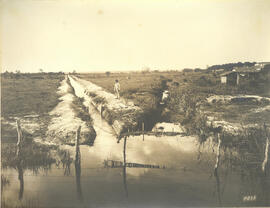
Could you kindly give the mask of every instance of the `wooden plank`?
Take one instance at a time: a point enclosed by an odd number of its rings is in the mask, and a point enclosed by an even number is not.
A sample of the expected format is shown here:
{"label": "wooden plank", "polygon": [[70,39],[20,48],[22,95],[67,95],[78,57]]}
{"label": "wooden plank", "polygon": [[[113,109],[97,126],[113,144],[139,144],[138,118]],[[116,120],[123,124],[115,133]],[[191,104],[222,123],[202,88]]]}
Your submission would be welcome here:
{"label": "wooden plank", "polygon": [[136,136],[145,135],[152,136],[150,135],[157,136],[175,136],[179,135],[183,136],[187,136],[187,134],[186,133],[174,132],[159,132],[147,131],[149,132],[145,131],[136,131],[134,132],[126,132],[121,134],[120,137],[121,138],[125,137],[126,136]]}

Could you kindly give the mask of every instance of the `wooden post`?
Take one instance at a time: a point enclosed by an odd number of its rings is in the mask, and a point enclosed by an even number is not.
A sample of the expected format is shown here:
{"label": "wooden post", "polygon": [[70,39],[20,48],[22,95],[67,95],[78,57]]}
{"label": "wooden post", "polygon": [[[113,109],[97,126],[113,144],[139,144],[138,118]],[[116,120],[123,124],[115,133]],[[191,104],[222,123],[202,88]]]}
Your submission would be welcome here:
{"label": "wooden post", "polygon": [[20,183],[19,198],[18,196],[19,200],[22,200],[24,191],[24,180],[23,169],[21,163],[21,159],[18,163],[17,167],[18,171],[18,178],[20,182]]}
{"label": "wooden post", "polygon": [[126,165],[127,167],[126,160],[126,144],[127,136],[125,136],[124,139],[123,155],[123,161],[124,159],[123,163],[124,161],[123,168],[123,180],[124,188],[126,195],[127,198],[128,196],[128,192],[126,178]]}
{"label": "wooden post", "polygon": [[220,133],[218,133],[218,141],[217,152],[216,156],[215,171],[216,171],[219,165],[220,155],[221,141],[220,137]]}
{"label": "wooden post", "polygon": [[20,121],[18,120],[16,120],[17,130],[18,136],[17,147],[20,143],[21,144],[23,138],[22,137],[22,132],[20,124]]}
{"label": "wooden post", "polygon": [[143,138],[143,142],[144,140],[144,123],[143,121],[142,126]]}
{"label": "wooden post", "polygon": [[79,146],[80,136],[81,126],[79,126],[76,133],[76,144],[75,142],[76,146],[76,151],[75,162],[79,162],[80,160],[80,151]]}
{"label": "wooden post", "polygon": [[21,152],[21,147],[23,140],[22,129],[21,131],[20,121],[18,120],[16,120],[17,130],[18,137],[17,140],[17,151],[16,155],[19,156]]}
{"label": "wooden post", "polygon": [[265,172],[265,169],[268,162],[268,158],[269,144],[269,139],[266,126],[264,123],[264,128],[266,137],[266,141],[265,152],[265,156],[264,160],[262,164],[262,171]]}
{"label": "wooden post", "polygon": [[214,169],[214,175],[216,179],[217,187],[217,191],[219,204],[220,206],[222,205],[221,200],[220,185],[220,181],[218,173],[218,169],[220,160],[220,154],[221,142],[220,133],[218,133],[218,143],[216,157],[216,161]]}
{"label": "wooden post", "polygon": [[77,194],[77,198],[81,201],[83,201],[83,198],[81,186],[81,164],[80,149],[79,144],[80,146],[80,136],[81,126],[79,126],[76,132],[76,148],[75,165],[75,170],[76,180]]}
{"label": "wooden post", "polygon": [[126,164],[126,144],[127,136],[124,137],[124,142],[123,153],[124,163],[124,167]]}
{"label": "wooden post", "polygon": [[236,84],[239,85],[240,78],[239,73],[236,73],[237,77],[236,80]]}
{"label": "wooden post", "polygon": [[18,136],[17,141],[17,148],[16,155],[18,159],[17,167],[18,171],[18,178],[20,182],[19,201],[20,200],[22,200],[23,196],[24,189],[24,185],[23,170],[22,165],[21,150],[23,141],[23,137],[21,128],[20,121],[18,120],[16,120],[17,132]]}

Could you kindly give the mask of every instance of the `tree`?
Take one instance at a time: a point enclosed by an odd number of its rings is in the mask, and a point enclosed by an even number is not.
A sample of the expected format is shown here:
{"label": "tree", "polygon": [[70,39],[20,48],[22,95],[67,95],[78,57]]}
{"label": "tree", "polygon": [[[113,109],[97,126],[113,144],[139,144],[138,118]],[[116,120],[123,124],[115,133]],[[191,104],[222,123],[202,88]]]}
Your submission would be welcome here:
{"label": "tree", "polygon": [[107,71],[107,72],[104,73],[109,77],[111,73],[112,72]]}
{"label": "tree", "polygon": [[41,73],[43,73],[43,69],[40,68],[39,71]]}
{"label": "tree", "polygon": [[146,67],[148,66],[142,68],[142,73],[144,74],[145,73],[149,73],[150,71],[150,67]]}

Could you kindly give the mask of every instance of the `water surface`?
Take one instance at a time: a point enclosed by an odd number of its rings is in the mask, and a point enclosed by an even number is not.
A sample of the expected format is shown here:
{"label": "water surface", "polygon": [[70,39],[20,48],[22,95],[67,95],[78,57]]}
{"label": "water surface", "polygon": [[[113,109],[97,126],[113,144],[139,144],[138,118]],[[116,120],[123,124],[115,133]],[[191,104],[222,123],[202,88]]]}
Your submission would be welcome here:
{"label": "water surface", "polygon": [[251,163],[247,166],[240,164],[236,167],[233,156],[222,154],[219,168],[215,175],[214,168],[216,158],[215,147],[208,144],[200,145],[195,137],[163,137],[145,136],[144,139],[140,136],[124,138],[119,141],[114,136],[111,128],[99,115],[95,110],[91,109],[91,115],[94,120],[94,127],[98,135],[93,146],[80,145],[80,158],[75,161],[75,147],[69,146],[62,146],[61,148],[65,154],[66,159],[55,163],[46,168],[41,168],[35,171],[19,167],[2,169],[2,175],[6,177],[9,182],[2,190],[2,199],[14,205],[23,204],[33,204],[33,207],[142,207],[215,206],[269,206],[269,177],[261,173],[259,169]]}

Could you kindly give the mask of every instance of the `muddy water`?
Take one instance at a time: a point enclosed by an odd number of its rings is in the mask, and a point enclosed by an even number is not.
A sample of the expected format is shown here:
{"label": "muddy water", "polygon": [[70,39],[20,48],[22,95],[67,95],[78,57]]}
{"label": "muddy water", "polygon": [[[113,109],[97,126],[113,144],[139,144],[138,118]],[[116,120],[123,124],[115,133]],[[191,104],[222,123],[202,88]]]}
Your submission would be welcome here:
{"label": "muddy water", "polygon": [[106,123],[94,109],[90,109],[91,115],[94,121],[94,128],[98,134],[93,147],[81,145],[79,160],[75,161],[75,147],[64,146],[60,148],[70,151],[73,160],[68,166],[53,164],[51,168],[34,172],[27,170],[14,169],[10,168],[3,170],[2,174],[9,180],[9,184],[5,186],[2,192],[2,199],[12,205],[27,204],[31,207],[164,207],[195,206],[242,206],[269,205],[269,178],[259,174],[250,167],[245,167],[240,170],[228,167],[227,163],[228,159],[221,157],[219,171],[214,175],[215,152],[210,143],[200,146],[195,138],[189,137],[140,137],[131,137],[117,141],[110,126]]}

